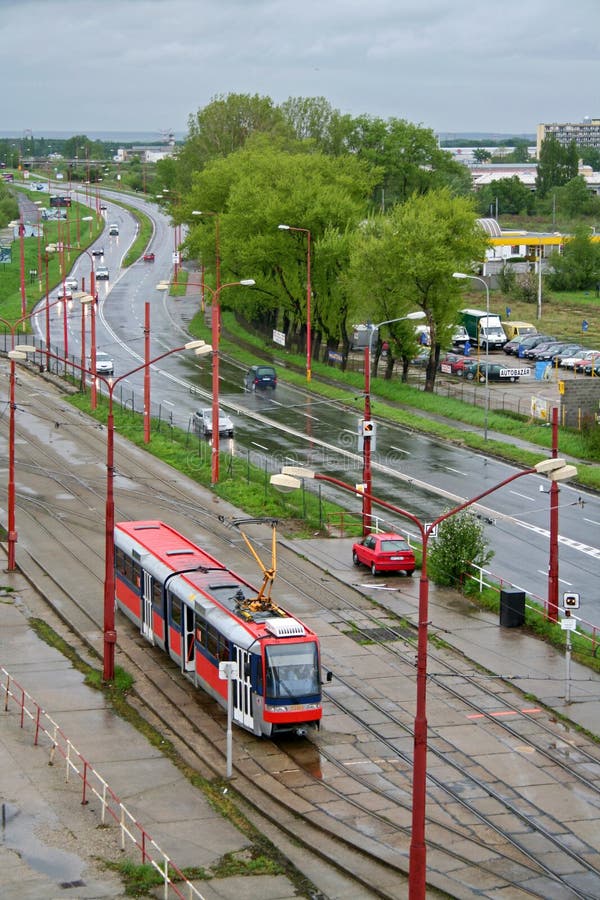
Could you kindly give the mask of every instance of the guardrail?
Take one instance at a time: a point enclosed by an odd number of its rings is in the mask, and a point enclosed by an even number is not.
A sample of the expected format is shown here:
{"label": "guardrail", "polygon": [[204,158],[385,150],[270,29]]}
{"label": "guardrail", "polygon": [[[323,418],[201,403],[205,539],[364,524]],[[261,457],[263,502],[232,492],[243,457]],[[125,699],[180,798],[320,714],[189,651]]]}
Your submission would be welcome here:
{"label": "guardrail", "polygon": [[65,782],[69,782],[71,775],[80,778],[82,789],[81,804],[88,804],[88,794],[92,795],[99,801],[101,825],[108,825],[111,819],[119,830],[121,851],[126,849],[128,839],[140,852],[143,864],[150,864],[160,876],[163,883],[163,897],[167,900],[171,896],[187,900],[206,900],[196,887],[189,881],[128,810],[104,779],[82,755],[52,718],[10,674],[5,668],[0,667],[0,689],[4,695],[4,711],[9,713],[11,701],[17,709],[22,730],[28,724],[33,725],[33,745],[39,746],[46,741],[49,746],[49,764],[53,765],[57,753],[63,758],[65,765]]}

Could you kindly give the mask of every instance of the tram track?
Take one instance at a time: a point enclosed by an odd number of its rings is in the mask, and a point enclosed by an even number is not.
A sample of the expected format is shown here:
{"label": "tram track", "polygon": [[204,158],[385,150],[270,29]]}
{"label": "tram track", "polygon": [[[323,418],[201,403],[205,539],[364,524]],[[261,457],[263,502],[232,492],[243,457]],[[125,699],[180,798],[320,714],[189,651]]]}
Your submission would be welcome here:
{"label": "tram track", "polygon": [[[18,434],[28,440],[35,460],[18,466],[22,478],[30,465],[34,479],[50,478],[56,488],[76,498],[78,509],[74,517],[72,499],[65,500],[58,507],[49,500],[43,501],[19,491],[19,516],[28,506],[35,509],[39,528],[43,528],[47,539],[58,540],[72,552],[73,566],[84,567],[100,586],[103,578],[103,554],[97,544],[98,521],[102,521],[105,481],[100,477],[67,475],[51,464],[52,455],[43,439],[36,442],[29,428],[23,432]],[[203,766],[212,759],[212,777],[223,771],[224,726],[223,715],[210,700],[202,699],[169,661],[140,638],[131,634],[134,628],[119,622],[119,655],[128,653],[123,663],[133,668],[140,685],[150,677],[146,669],[157,669],[157,678],[147,689],[157,697],[166,672],[171,693],[162,694],[160,720],[171,733],[181,733],[183,753],[194,754],[196,765]],[[292,795],[286,782],[290,777],[289,759],[295,760],[293,754],[286,756],[285,745],[277,746],[236,730],[236,779],[246,779],[241,795],[254,798],[258,808],[265,805],[265,791],[256,788],[257,781],[272,785],[271,802],[278,804],[271,821],[284,821],[297,838],[297,822],[302,818],[313,832],[307,843],[316,851],[330,840],[327,829],[310,822],[310,817],[301,815],[299,809],[307,805],[305,784],[303,793]],[[380,896],[398,896],[407,866],[407,838],[398,848],[398,836],[402,831],[395,816],[388,820],[381,816],[382,826],[393,833],[393,842],[377,841],[369,836],[377,831],[373,811],[366,806],[356,808],[363,817],[370,816],[371,825],[350,835],[351,827],[347,822],[336,823],[337,829],[347,834],[345,850],[339,843],[330,855],[346,858],[350,872],[355,868],[357,852],[362,852],[361,865],[369,874],[362,883],[381,891]],[[142,451],[125,444],[118,451],[118,478],[125,482],[118,498],[119,515],[124,518],[145,517],[137,511],[143,505],[155,510],[146,517],[157,518],[181,514],[181,504],[189,501],[189,485],[171,473],[159,477],[154,467],[150,478],[139,474]],[[327,577],[327,591],[323,590],[323,580],[306,561],[300,561],[284,548],[280,557],[280,573],[277,584],[302,596],[303,600],[341,617],[341,611],[347,606],[349,616],[368,618],[372,601],[348,585],[334,587],[332,580]],[[236,561],[229,563],[239,569],[241,564],[255,571],[248,579],[256,581],[256,571],[242,543],[223,522],[222,503],[217,510],[197,508],[185,515],[197,528],[207,529],[215,555],[230,558],[235,550]],[[404,658],[398,653],[395,663],[409,668],[406,673],[412,682],[414,675],[413,638],[404,627],[392,639],[402,641]],[[444,852],[449,856],[448,848],[432,834],[428,839],[432,860],[432,874],[439,887],[448,890],[441,873],[445,866],[438,865]],[[79,453],[97,461],[102,443],[92,429],[80,429],[78,435]],[[173,713],[182,707],[182,696],[196,698],[193,717],[186,719]],[[311,775],[312,780],[338,800],[348,802],[348,789],[345,794]],[[543,896],[526,887],[522,878],[505,882],[519,888],[523,896]],[[319,754],[333,765],[329,750],[321,734],[315,744]],[[370,625],[379,628],[391,614],[380,609],[370,620]],[[459,860],[475,869],[472,852],[454,856],[454,866]],[[521,874],[539,872],[531,860],[524,864],[522,855],[519,864]],[[580,893],[564,882],[568,896],[594,896],[588,893]],[[442,828],[444,823],[431,816],[432,833]],[[274,756],[278,759],[276,771],[283,774],[276,787],[274,780]],[[317,809],[310,811],[314,818],[325,821],[327,816]],[[483,861],[480,865],[481,872],[489,876],[492,869]],[[342,629],[358,627],[347,619],[339,624]],[[591,753],[587,761],[588,767],[599,761]],[[101,629],[101,622],[89,616],[94,628]],[[149,713],[156,715],[152,702],[145,701]],[[389,752],[398,757],[398,748],[391,743]],[[461,699],[460,691],[450,695],[455,703]],[[454,836],[465,839],[464,831],[457,829]],[[453,896],[475,896],[466,890]],[[506,865],[516,861],[506,852]],[[485,847],[485,842],[473,841],[472,846]],[[91,615],[80,602],[80,612]],[[454,675],[465,677],[458,666]],[[90,560],[82,551],[84,546],[88,548]],[[329,691],[328,700],[333,704],[334,694]],[[403,723],[407,734],[411,733],[410,725]],[[321,602],[325,592],[328,597],[327,605]],[[408,768],[411,754],[404,754]],[[351,715],[352,710],[344,708],[344,715]],[[340,685],[345,683],[343,677],[337,675]],[[353,773],[346,766],[345,777]],[[78,603],[75,590],[72,602]],[[39,522],[43,514],[48,522]],[[390,649],[384,640],[380,646]],[[369,848],[369,857],[364,853],[365,847]],[[54,577],[48,568],[47,577]],[[87,540],[82,540],[82,528]],[[207,710],[215,714],[208,718]],[[472,708],[483,709],[475,703]],[[393,871],[394,884],[390,886]],[[491,691],[488,700],[495,695]]]}

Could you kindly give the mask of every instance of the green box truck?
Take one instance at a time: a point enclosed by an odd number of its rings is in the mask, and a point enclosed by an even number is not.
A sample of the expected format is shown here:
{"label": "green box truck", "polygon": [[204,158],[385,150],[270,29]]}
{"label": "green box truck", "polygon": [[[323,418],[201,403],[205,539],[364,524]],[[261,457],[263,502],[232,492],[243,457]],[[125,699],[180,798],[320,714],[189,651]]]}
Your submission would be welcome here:
{"label": "green box truck", "polygon": [[462,309],[460,313],[460,321],[465,328],[474,346],[479,345],[480,349],[487,349],[492,350],[501,349],[507,341],[506,335],[502,327],[500,317],[494,314],[489,314],[485,311],[474,309]]}

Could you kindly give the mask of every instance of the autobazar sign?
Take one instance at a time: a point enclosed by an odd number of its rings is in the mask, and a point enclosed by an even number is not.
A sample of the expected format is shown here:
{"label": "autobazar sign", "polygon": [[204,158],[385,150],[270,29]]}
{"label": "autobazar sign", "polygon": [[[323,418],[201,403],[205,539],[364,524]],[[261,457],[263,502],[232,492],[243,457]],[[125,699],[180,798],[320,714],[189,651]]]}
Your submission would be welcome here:
{"label": "autobazar sign", "polygon": [[530,376],[532,370],[528,367],[521,368],[500,368],[500,378],[510,378]]}

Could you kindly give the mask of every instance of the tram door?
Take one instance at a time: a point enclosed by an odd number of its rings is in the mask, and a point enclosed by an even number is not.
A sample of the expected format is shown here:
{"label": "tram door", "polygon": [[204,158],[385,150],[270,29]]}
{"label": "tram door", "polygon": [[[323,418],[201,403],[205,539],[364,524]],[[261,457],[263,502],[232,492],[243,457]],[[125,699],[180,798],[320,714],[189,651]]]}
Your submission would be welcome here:
{"label": "tram door", "polygon": [[183,640],[182,645],[184,652],[182,653],[183,671],[195,671],[195,621],[194,610],[188,605],[185,602],[182,606],[183,619],[182,623],[183,629]]}
{"label": "tram door", "polygon": [[145,637],[152,643],[154,643],[152,620],[152,577],[147,571],[143,571],[143,592],[141,606],[141,634]]}
{"label": "tram door", "polygon": [[235,647],[235,659],[238,669],[238,677],[232,680],[233,698],[233,720],[238,723],[247,727],[253,728],[253,718],[250,673],[250,654],[245,650],[239,647]]}

